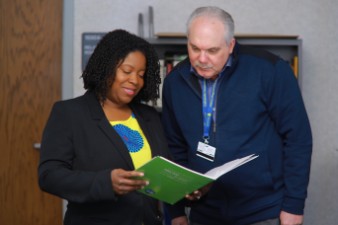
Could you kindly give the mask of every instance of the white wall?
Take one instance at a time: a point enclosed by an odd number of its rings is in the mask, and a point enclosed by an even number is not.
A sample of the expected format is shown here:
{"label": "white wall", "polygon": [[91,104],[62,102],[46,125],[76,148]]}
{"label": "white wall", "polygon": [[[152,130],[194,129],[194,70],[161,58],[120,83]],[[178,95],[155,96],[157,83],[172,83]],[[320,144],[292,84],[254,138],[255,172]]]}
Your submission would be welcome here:
{"label": "white wall", "polygon": [[[73,24],[73,33],[64,34],[73,38],[73,49],[64,49],[73,56],[73,61],[64,62],[64,66],[72,64],[72,71],[64,72],[64,80],[68,81],[73,84],[72,96],[77,96],[83,93],[81,77],[81,33],[86,32],[106,32],[118,28],[122,28],[137,34],[137,18],[139,13],[143,13],[146,21],[148,14],[148,6],[154,7],[155,32],[185,32],[185,22],[192,10],[198,6],[211,5],[219,6],[231,13],[234,18],[236,27],[236,33],[275,34],[286,34],[299,35],[303,42],[303,67],[302,90],[304,99],[309,116],[313,132],[314,144],[311,177],[308,198],[305,213],[305,225],[333,225],[338,223],[338,178],[337,174],[338,168],[338,97],[338,75],[338,34],[337,30],[338,24],[338,0],[286,0],[280,1],[258,0],[240,0],[236,1],[224,0],[182,0],[178,1],[142,0],[77,0],[71,1],[65,0],[65,6],[70,5],[73,9],[73,18],[68,17],[66,23]],[[149,34],[146,28],[145,35]]]}

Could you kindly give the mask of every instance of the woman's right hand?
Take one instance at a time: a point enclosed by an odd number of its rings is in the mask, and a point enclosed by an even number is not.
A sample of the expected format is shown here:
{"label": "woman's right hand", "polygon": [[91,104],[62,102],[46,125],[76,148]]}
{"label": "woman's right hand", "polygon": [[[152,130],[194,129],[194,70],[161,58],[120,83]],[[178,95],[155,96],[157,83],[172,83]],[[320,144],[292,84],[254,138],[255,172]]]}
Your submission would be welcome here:
{"label": "woman's right hand", "polygon": [[117,194],[122,195],[126,194],[133,191],[141,189],[145,186],[149,184],[149,182],[145,180],[139,179],[134,179],[137,177],[142,177],[145,175],[141,172],[135,171],[128,171],[121,169],[115,169],[111,171],[111,177],[113,189]]}

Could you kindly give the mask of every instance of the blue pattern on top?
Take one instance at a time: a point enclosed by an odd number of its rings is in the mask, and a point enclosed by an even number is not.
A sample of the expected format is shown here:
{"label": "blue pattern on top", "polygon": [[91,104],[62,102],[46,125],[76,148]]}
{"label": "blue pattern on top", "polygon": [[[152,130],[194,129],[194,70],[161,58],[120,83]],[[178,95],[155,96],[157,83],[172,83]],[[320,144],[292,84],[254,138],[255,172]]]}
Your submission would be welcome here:
{"label": "blue pattern on top", "polygon": [[135,131],[124,125],[118,124],[114,126],[114,128],[121,137],[124,142],[126,145],[130,153],[131,152],[136,152],[140,151],[143,147],[144,146],[144,142],[141,135],[138,131]]}

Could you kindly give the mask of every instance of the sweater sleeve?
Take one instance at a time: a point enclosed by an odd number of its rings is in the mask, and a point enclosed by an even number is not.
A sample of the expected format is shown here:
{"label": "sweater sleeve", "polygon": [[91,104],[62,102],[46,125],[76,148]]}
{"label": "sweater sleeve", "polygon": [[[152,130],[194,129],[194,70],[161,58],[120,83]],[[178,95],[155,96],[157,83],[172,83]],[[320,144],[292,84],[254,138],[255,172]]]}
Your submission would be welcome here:
{"label": "sweater sleeve", "polygon": [[188,147],[180,128],[175,116],[175,112],[173,108],[173,104],[174,99],[172,99],[172,95],[170,93],[175,91],[175,90],[172,84],[173,82],[166,82],[170,79],[175,75],[171,74],[173,76],[169,76],[164,80],[162,104],[162,122],[167,140],[168,140],[168,145],[174,161],[184,166],[188,165],[187,164],[188,158]]}
{"label": "sweater sleeve", "polygon": [[279,60],[275,66],[275,76],[271,79],[267,89],[270,115],[275,124],[277,131],[282,138],[283,144],[283,173],[285,190],[282,210],[294,214],[302,215],[307,195],[307,187],[309,182],[309,178],[312,148],[312,136],[309,121],[303,101],[298,83],[289,65],[284,60]]}
{"label": "sweater sleeve", "polygon": [[[169,93],[173,91],[172,88],[171,83],[167,82],[170,75],[164,80],[162,103],[162,121],[170,152],[174,161],[182,165],[186,166],[188,159],[187,145],[183,138],[183,136],[179,128],[178,123],[175,118],[175,114],[173,111],[172,101],[173,101],[172,97]],[[165,207],[171,219],[185,215],[185,205],[186,201],[183,200],[173,205],[165,204]]]}

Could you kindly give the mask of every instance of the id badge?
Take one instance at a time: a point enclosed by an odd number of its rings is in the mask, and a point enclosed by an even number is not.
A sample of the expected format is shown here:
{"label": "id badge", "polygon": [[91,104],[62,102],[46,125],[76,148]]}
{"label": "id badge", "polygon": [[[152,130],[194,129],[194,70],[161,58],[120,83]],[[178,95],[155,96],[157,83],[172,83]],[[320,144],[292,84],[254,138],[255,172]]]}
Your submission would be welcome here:
{"label": "id badge", "polygon": [[210,161],[214,161],[215,158],[216,148],[207,144],[202,142],[198,142],[198,145],[196,155]]}

